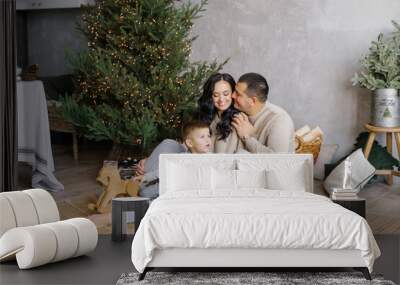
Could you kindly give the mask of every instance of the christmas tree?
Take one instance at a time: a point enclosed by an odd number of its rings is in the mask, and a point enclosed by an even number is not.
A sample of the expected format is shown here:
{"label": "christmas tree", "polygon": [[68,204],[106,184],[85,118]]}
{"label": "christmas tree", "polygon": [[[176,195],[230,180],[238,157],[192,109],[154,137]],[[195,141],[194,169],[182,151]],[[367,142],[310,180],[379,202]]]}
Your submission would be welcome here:
{"label": "christmas tree", "polygon": [[146,151],[153,144],[165,138],[179,138],[181,124],[195,111],[197,99],[201,92],[201,85],[207,77],[222,67],[215,62],[189,62],[192,42],[196,39],[189,34],[194,21],[204,9],[205,0],[196,5],[189,2],[179,2],[171,0],[97,0],[94,6],[86,6],[79,27],[88,40],[88,50],[72,57],[71,62],[75,77],[75,95],[63,99],[63,111],[65,118],[78,127],[85,137],[96,140],[111,140],[116,143],[139,144]]}

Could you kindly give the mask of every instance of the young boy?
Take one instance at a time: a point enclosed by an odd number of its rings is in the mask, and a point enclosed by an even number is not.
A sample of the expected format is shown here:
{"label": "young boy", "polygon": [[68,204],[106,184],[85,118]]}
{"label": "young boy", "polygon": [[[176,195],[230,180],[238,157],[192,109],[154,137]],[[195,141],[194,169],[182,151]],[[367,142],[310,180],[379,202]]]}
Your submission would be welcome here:
{"label": "young boy", "polygon": [[208,123],[200,121],[190,121],[183,126],[182,133],[182,139],[183,143],[180,143],[174,140],[166,139],[159,144],[153,151],[149,157],[140,161],[138,166],[136,180],[141,180],[139,196],[155,199],[159,194],[159,185],[158,181],[159,175],[158,169],[159,165],[159,155],[163,153],[183,153],[187,152],[192,153],[207,153],[210,151],[211,143],[211,135]]}

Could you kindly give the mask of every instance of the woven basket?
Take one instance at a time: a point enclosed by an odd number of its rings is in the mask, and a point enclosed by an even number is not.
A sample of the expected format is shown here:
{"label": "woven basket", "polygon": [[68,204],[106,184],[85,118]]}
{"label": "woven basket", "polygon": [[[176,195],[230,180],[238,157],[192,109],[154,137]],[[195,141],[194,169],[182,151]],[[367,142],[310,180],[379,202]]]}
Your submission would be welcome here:
{"label": "woven basket", "polygon": [[322,136],[319,136],[312,141],[310,142],[305,142],[302,137],[295,136],[297,147],[295,151],[297,153],[310,153],[313,155],[314,163],[315,163],[318,157],[322,143],[323,141]]}

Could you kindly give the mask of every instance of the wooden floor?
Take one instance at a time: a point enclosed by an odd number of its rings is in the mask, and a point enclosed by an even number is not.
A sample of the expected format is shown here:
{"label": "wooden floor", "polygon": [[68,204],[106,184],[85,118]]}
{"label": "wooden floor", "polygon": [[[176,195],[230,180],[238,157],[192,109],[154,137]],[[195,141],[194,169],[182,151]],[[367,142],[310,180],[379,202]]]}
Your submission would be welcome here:
{"label": "wooden floor", "polygon": [[[89,217],[97,226],[100,234],[111,234],[111,214],[100,214],[88,209],[87,204],[95,201],[102,191],[101,185],[96,182],[96,177],[99,170],[111,147],[106,145],[86,144],[79,144],[79,162],[74,162],[72,154],[72,145],[54,144],[52,145],[55,167],[55,175],[60,182],[64,185],[65,189],[63,192],[55,193],[51,193],[56,201],[60,212],[61,219],[67,219],[77,217]],[[19,163],[18,168],[19,173],[18,178],[18,189],[24,189],[30,188],[30,180],[31,170],[29,166],[25,164]]]}
{"label": "wooden floor", "polygon": [[383,183],[380,183],[369,186],[360,193],[360,197],[366,198],[366,202],[367,220],[371,227],[374,233],[385,234],[400,234],[400,184],[396,184],[392,186],[389,186]]}
{"label": "wooden floor", "polygon": [[[77,217],[89,217],[98,227],[99,233],[108,235],[111,231],[111,218],[110,214],[99,214],[86,208],[89,202],[95,202],[97,197],[102,191],[101,187],[96,181],[97,173],[109,151],[109,146],[92,144],[83,144],[79,145],[79,162],[74,162],[72,155],[72,146],[66,145],[53,144],[53,154],[56,168],[55,175],[64,186],[66,191],[59,193],[52,193],[58,205],[62,219]],[[367,199],[367,220],[375,234],[400,234],[400,184],[396,184],[389,186],[383,183],[376,183],[365,187],[359,195]],[[23,189],[30,188],[30,169],[27,165],[19,164],[19,189]],[[316,181],[315,189],[321,189],[321,183]]]}
{"label": "wooden floor", "polygon": [[[390,186],[382,182],[377,182],[366,186],[358,195],[361,197],[366,199],[366,214],[368,223],[375,234],[400,234],[400,184],[394,184]],[[322,187],[322,183],[318,181],[315,181],[314,186],[314,191],[316,191],[320,194],[326,195],[326,194]]]}

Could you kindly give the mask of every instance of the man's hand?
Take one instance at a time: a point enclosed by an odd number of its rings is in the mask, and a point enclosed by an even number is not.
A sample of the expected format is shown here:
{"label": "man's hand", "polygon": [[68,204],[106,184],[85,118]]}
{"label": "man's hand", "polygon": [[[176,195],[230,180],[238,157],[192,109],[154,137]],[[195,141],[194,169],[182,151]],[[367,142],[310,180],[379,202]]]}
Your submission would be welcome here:
{"label": "man's hand", "polygon": [[146,160],[146,158],[143,159],[138,162],[136,170],[135,175],[138,176],[144,175],[145,171],[144,172],[144,167]]}
{"label": "man's hand", "polygon": [[231,125],[235,128],[238,135],[241,139],[243,139],[249,137],[253,134],[254,134],[255,130],[254,126],[249,122],[247,115],[243,113],[238,113],[233,119]]}

